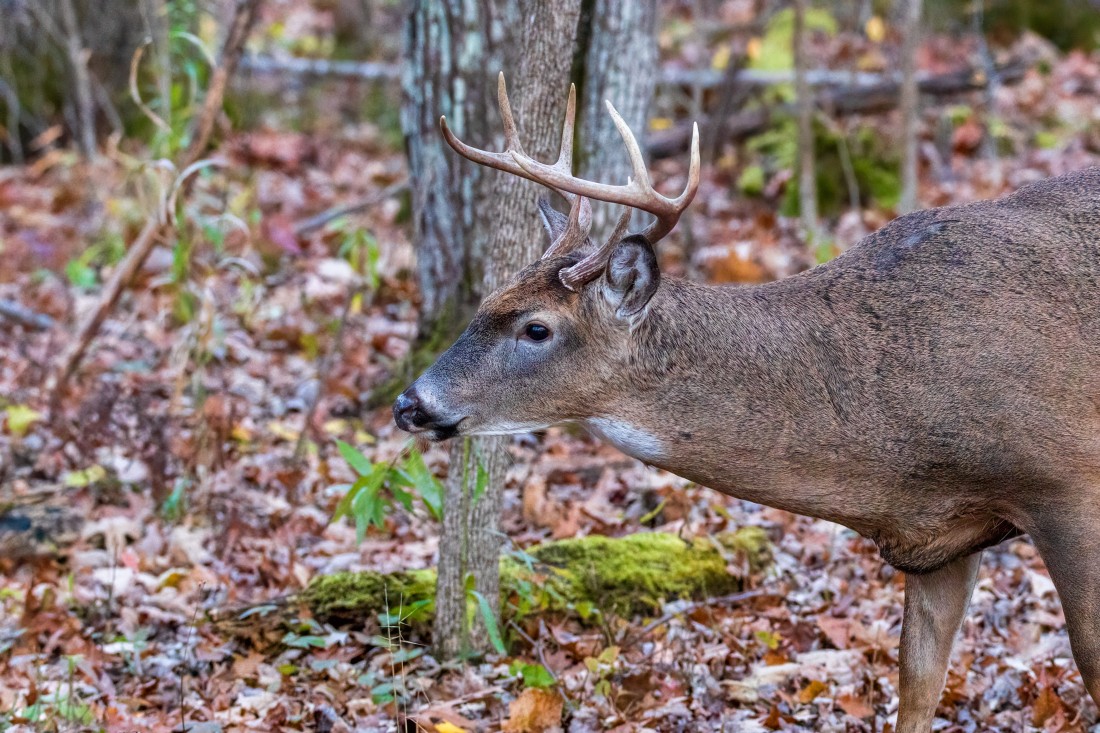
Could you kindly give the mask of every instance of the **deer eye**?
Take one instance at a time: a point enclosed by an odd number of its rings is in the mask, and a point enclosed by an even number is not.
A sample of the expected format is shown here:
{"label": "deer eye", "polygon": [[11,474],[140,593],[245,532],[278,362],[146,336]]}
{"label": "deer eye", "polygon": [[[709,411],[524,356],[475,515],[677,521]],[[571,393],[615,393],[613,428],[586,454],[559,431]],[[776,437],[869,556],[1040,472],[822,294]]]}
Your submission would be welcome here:
{"label": "deer eye", "polygon": [[534,322],[526,324],[524,331],[524,336],[533,341],[540,342],[545,340],[550,337],[551,333],[550,329],[542,323]]}

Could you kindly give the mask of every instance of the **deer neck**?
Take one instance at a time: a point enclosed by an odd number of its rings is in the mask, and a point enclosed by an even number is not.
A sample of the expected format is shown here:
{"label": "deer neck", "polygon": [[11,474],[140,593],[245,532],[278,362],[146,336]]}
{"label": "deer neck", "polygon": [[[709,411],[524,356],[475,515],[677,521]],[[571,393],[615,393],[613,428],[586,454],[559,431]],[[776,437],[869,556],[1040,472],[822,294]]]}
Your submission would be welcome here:
{"label": "deer neck", "polygon": [[837,506],[837,491],[850,483],[861,462],[850,446],[865,410],[851,384],[862,375],[838,373],[837,351],[851,350],[840,324],[829,322],[829,313],[816,312],[801,277],[761,286],[738,288],[711,287],[666,278],[634,333],[633,349],[623,366],[630,387],[609,412],[586,421],[591,430],[630,455],[710,487],[748,500],[852,524],[854,512]]}

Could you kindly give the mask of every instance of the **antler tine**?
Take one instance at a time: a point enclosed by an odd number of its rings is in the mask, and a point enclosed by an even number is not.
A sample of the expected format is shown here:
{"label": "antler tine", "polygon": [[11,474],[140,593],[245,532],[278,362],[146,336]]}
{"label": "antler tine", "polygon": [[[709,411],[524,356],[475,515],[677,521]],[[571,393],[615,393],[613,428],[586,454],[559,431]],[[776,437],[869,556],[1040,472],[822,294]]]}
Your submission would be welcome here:
{"label": "antler tine", "polygon": [[498,103],[501,115],[505,138],[505,150],[524,154],[512,113],[509,99],[507,93],[505,77],[502,70],[498,75],[498,84],[497,89]]}
{"label": "antler tine", "polygon": [[658,218],[641,233],[651,244],[660,240],[672,230],[683,212],[691,202],[696,194],[701,180],[701,161],[698,125],[696,121],[693,125],[688,178],[684,191],[674,199],[661,198],[669,204],[674,212],[673,216],[663,217],[658,214]]}
{"label": "antler tine", "polygon": [[[472,147],[461,141],[448,126],[445,115],[440,118],[441,131],[448,144],[459,154],[470,161],[524,178],[551,188],[572,204],[578,195],[546,181],[540,176],[527,171],[516,162],[516,155],[529,159],[522,147],[508,97],[504,73],[500,72],[498,76],[497,95],[505,138],[505,149],[500,154]],[[575,86],[571,84],[562,136],[559,157],[552,167],[564,173],[567,177],[571,176],[573,135],[575,122],[576,98]]]}
{"label": "antler tine", "polygon": [[626,123],[609,100],[605,100],[605,105],[626,147],[632,169],[632,177],[638,186],[644,189],[651,189],[650,179],[643,155],[634,135]]}
{"label": "antler tine", "polygon": [[615,228],[599,249],[572,266],[559,271],[559,279],[568,289],[578,292],[588,283],[592,281],[602,273],[613,250],[620,240],[626,235],[629,225],[632,212],[632,208],[626,207],[620,217]]}
{"label": "antler tine", "polygon": [[592,220],[592,211],[591,206],[587,198],[579,196],[574,196],[566,228],[559,237],[555,239],[543,254],[542,259],[546,259],[564,254],[584,244],[590,231]]}
{"label": "antler tine", "polygon": [[559,156],[555,166],[566,166],[571,172],[573,157],[573,144],[576,108],[576,91],[575,84],[571,83],[567,100],[566,113],[563,125]]}

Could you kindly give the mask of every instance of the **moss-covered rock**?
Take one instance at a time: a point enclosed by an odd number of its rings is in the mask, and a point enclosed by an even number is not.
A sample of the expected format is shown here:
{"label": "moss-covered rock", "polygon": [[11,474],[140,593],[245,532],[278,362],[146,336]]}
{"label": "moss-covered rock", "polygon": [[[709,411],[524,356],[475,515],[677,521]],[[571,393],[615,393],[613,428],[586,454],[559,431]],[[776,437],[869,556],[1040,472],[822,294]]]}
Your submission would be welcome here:
{"label": "moss-covered rock", "polygon": [[[770,544],[762,529],[750,526],[734,532],[689,540],[665,533],[640,533],[621,538],[595,536],[544,543],[524,553],[513,553],[501,559],[502,610],[506,618],[517,618],[540,612],[567,613],[586,621],[599,613],[632,614],[658,611],[665,602],[678,599],[698,599],[735,592],[742,587],[741,567],[760,569],[770,561]],[[317,617],[329,620],[366,619],[385,613],[416,621],[428,621],[434,610],[435,573],[434,569],[385,574],[374,572],[339,573],[317,577],[300,597]]]}

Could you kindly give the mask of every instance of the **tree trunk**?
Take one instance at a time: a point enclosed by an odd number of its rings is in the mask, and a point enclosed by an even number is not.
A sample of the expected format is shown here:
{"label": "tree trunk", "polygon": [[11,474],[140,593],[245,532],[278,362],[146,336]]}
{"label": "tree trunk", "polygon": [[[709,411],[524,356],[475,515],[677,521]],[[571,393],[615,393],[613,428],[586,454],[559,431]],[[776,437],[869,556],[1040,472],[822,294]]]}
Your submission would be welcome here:
{"label": "tree trunk", "polygon": [[[482,298],[540,255],[545,243],[535,206],[540,187],[519,178],[473,165],[450,150],[438,133],[438,115],[445,114],[458,135],[480,147],[499,149],[502,131],[496,106],[496,69],[507,69],[512,91],[512,108],[527,152],[545,159],[554,157],[558,144],[580,11],[580,0],[497,0],[487,3],[463,3],[458,0],[418,0],[413,4],[407,35],[406,101],[403,119],[410,162],[419,275],[424,300],[422,329],[451,332]],[[500,506],[505,462],[501,438],[455,440],[446,488],[434,634],[435,652],[444,657],[488,650],[488,635],[481,615],[468,624],[467,577],[496,614],[499,603]]]}
{"label": "tree trunk", "polygon": [[[621,138],[605,108],[604,100],[610,100],[640,141],[645,139],[651,101],[654,93],[658,62],[656,36],[657,9],[655,0],[586,0],[580,34],[583,47],[583,69],[574,75],[581,88],[581,115],[578,170],[581,176],[614,184],[624,184],[632,172]],[[619,215],[614,206],[598,205],[594,207],[592,235],[599,242],[609,233]]]}
{"label": "tree trunk", "polygon": [[818,245],[818,226],[813,117],[815,108],[812,91],[806,79],[806,40],[805,17],[807,0],[794,0],[794,19],[793,48],[798,117],[798,145],[800,217],[806,238],[813,247]]}
{"label": "tree trunk", "polygon": [[909,213],[917,208],[918,180],[918,135],[919,91],[916,76],[916,54],[920,38],[920,23],[922,7],[922,0],[904,0],[902,62],[902,77],[900,103],[902,122],[902,142],[904,151],[902,165],[902,189],[899,204],[899,214]]}

